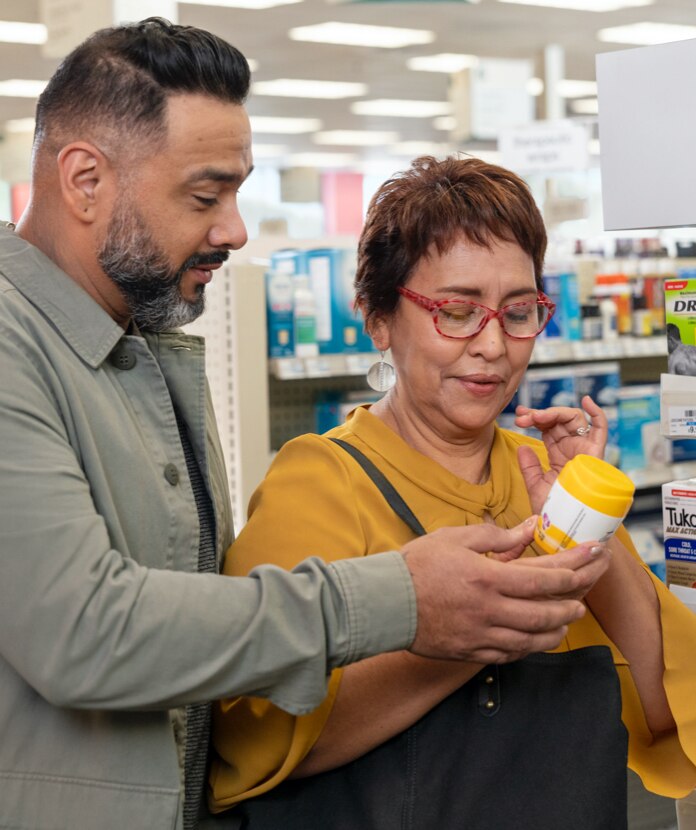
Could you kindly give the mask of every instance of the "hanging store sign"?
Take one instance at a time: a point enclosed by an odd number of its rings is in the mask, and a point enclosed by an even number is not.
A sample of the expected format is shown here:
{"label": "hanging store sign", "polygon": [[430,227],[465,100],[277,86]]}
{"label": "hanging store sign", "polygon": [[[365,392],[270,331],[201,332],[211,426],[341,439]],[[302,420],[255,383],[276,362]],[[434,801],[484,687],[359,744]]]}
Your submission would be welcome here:
{"label": "hanging store sign", "polygon": [[589,165],[588,132],[584,125],[569,121],[542,122],[518,128],[501,130],[498,139],[498,149],[501,155],[501,164],[520,173],[545,172],[560,172],[586,169]]}

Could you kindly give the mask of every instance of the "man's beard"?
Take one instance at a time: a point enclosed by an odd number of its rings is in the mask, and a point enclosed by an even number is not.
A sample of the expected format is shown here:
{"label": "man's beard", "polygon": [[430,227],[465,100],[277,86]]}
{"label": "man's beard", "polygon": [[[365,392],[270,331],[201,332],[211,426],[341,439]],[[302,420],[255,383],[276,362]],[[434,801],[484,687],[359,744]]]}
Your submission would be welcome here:
{"label": "man's beard", "polygon": [[196,285],[196,299],[188,300],[181,295],[180,283],[184,272],[197,266],[223,263],[228,257],[228,252],[214,252],[207,254],[194,254],[185,261],[179,269],[174,269],[148,229],[142,216],[134,207],[121,203],[115,210],[110,220],[106,238],[98,256],[99,263],[107,276],[117,285],[129,308],[134,322],[141,331],[161,332],[182,326],[198,318],[205,309],[204,284]]}

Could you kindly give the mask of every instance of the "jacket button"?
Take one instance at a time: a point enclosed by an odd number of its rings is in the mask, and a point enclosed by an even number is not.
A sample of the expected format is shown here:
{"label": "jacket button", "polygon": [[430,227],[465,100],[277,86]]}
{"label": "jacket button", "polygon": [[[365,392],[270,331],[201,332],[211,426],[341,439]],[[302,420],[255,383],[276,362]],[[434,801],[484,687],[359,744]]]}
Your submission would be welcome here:
{"label": "jacket button", "polygon": [[109,362],[116,368],[122,370],[131,370],[136,364],[137,360],[135,355],[123,345],[117,345],[115,349],[109,354]]}
{"label": "jacket button", "polygon": [[164,468],[164,476],[166,480],[170,485],[174,486],[178,484],[180,478],[178,469],[176,465],[172,463],[168,463]]}

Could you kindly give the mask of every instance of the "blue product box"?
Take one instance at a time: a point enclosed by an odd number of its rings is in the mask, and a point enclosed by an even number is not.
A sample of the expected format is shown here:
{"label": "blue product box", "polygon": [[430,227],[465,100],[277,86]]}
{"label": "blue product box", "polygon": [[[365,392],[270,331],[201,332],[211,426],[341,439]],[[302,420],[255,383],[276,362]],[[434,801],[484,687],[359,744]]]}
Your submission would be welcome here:
{"label": "blue product box", "polygon": [[637,470],[668,463],[671,459],[671,448],[669,440],[663,437],[660,430],[660,384],[643,384],[645,385],[623,387],[618,392],[619,443],[621,470]]}
{"label": "blue product box", "polygon": [[318,434],[322,434],[341,424],[340,410],[341,400],[341,392],[327,392],[320,396],[316,401],[314,405],[315,429]]}
{"label": "blue product box", "polygon": [[572,341],[580,340],[582,336],[579,295],[577,274],[572,271],[550,271],[542,276],[544,292],[556,305],[556,312],[541,336],[548,338],[560,337]]}
{"label": "blue product box", "polygon": [[560,275],[556,273],[543,274],[542,281],[544,292],[552,302],[556,303],[556,311],[555,313],[540,336],[541,339],[555,339],[563,337],[562,325],[561,302],[561,286]]}
{"label": "blue product box", "polygon": [[267,348],[269,357],[285,357],[294,355],[294,324],[292,275],[271,269],[266,272],[265,277],[266,308],[267,322]]}
{"label": "blue product box", "polygon": [[696,440],[688,438],[672,439],[672,453],[671,460],[676,463],[696,460]]}
{"label": "blue product box", "polygon": [[376,351],[370,338],[365,332],[362,316],[355,307],[354,298],[354,283],[356,267],[356,251],[352,249],[337,249],[331,281],[332,295],[332,319],[334,348],[339,353],[355,353]]}
{"label": "blue product box", "polygon": [[306,252],[295,248],[286,248],[277,250],[271,254],[271,269],[277,272],[291,275],[304,274],[308,274]]}
{"label": "blue product box", "polygon": [[522,405],[536,409],[541,409],[556,406],[576,406],[574,367],[570,366],[559,366],[546,368],[534,368],[527,371],[519,390],[519,401]]}
{"label": "blue product box", "polygon": [[333,323],[332,300],[332,274],[338,266],[336,260],[341,251],[337,249],[327,248],[323,249],[310,249],[306,253],[307,272],[309,276],[311,289],[315,299],[316,309],[316,336],[320,354],[330,354],[339,352],[337,340]]}

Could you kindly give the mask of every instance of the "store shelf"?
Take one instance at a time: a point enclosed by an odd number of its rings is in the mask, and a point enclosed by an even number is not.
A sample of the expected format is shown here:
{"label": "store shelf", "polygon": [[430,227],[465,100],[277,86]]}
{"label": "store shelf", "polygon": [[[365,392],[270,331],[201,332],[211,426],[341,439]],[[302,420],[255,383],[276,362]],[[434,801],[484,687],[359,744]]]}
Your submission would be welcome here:
{"label": "store shelf", "polygon": [[613,340],[582,341],[552,340],[540,339],[536,341],[531,363],[550,363],[603,360],[646,357],[667,356],[667,347],[666,336],[640,337],[623,336]]}
{"label": "store shelf", "polygon": [[635,484],[637,489],[645,489],[660,486],[666,482],[696,477],[696,462],[683,462],[683,463],[660,465],[654,465],[648,469],[634,470],[625,471],[628,476]]}
{"label": "store shelf", "polygon": [[[640,338],[625,336],[612,341],[593,341],[537,340],[531,360],[531,364],[542,364],[634,358],[667,356],[666,337],[662,336]],[[292,380],[314,378],[364,375],[377,358],[376,352],[324,355],[309,358],[289,357],[269,359],[269,374],[280,380]]]}
{"label": "store shelf", "polygon": [[365,376],[370,366],[379,358],[376,352],[320,355],[316,357],[301,358],[293,357],[269,359],[269,371],[272,376],[280,380],[285,380],[348,376]]}

